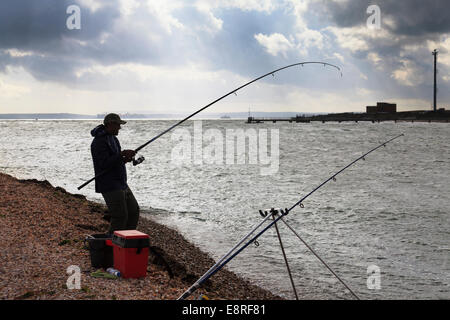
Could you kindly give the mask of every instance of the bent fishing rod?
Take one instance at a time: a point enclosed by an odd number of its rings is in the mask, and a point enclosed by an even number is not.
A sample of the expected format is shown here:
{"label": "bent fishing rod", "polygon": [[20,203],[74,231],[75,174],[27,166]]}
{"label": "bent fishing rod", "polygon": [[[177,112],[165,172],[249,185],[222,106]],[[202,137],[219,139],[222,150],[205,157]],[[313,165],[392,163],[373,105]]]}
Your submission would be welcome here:
{"label": "bent fishing rod", "polygon": [[[165,134],[172,130],[197,114],[218,102],[232,94],[237,94],[238,91],[248,86],[253,83],[271,75],[274,76],[274,74],[282,70],[296,66],[302,66],[310,64],[320,64],[325,67],[329,66],[338,70],[342,76],[341,68],[335,65],[329,63],[317,61],[312,61],[310,62],[302,62],[289,65],[272,71],[259,77],[254,79],[239,87],[231,91],[196,111],[173,125],[137,148],[133,151],[136,153],[145,147]],[[91,182],[110,171],[114,165],[102,171],[92,178],[82,184],[78,188],[79,191],[81,189]],[[133,165],[137,165],[145,159],[142,157],[137,160],[133,161]]]}
{"label": "bent fishing rod", "polygon": [[[327,179],[298,201],[290,209],[275,209],[273,208],[268,211],[259,210],[259,213],[265,218],[260,223],[227,253],[213,266],[177,299],[179,300],[183,300],[187,298],[207,280],[220,270],[247,247],[252,243],[253,243],[263,234],[280,220],[286,223],[282,218],[288,215],[291,210],[298,206],[303,207],[303,202],[314,193],[330,181],[336,181],[336,176],[338,175],[359,161],[364,160],[366,156],[400,137],[404,136],[403,133],[381,144],[367,152],[347,165]],[[360,299],[315,252],[307,245],[306,245],[313,253],[351,293],[356,299]],[[262,224],[267,221],[270,217],[274,217],[270,224],[268,225],[244,244],[247,239],[251,237]],[[277,217],[272,213],[281,213]]]}

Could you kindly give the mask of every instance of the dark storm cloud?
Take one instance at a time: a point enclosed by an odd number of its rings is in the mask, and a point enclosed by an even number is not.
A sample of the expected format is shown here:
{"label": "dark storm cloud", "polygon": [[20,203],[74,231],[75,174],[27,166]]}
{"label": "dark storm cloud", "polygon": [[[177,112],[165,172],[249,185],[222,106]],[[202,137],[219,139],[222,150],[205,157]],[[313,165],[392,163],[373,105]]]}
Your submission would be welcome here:
{"label": "dark storm cloud", "polygon": [[[146,2],[138,2],[139,7],[128,16],[124,16],[117,0],[103,1],[101,7],[93,11],[74,0],[1,0],[0,5],[0,72],[5,72],[7,66],[21,66],[38,80],[53,81],[68,84],[81,83],[89,77],[89,85],[99,82],[102,75],[96,75],[94,70],[78,79],[76,72],[85,67],[123,63],[137,63],[149,65],[182,65],[188,62],[197,62],[211,70],[227,70],[246,77],[261,75],[261,71],[305,59],[294,48],[284,55],[274,56],[268,53],[255,38],[256,34],[270,35],[278,32],[288,38],[296,35],[296,17],[288,7],[280,6],[270,12],[262,12],[232,8],[214,8],[214,17],[222,21],[221,27],[214,25],[214,18],[189,3],[171,13],[184,27],[167,26],[158,14],[148,8]],[[337,3],[327,0],[312,2],[304,18],[308,21],[315,21],[315,25],[309,24],[310,29],[319,30],[331,25],[339,28],[365,26],[368,17],[367,6],[377,4],[381,7],[382,28],[389,31],[389,37],[367,37],[363,39],[368,45],[366,49],[348,53],[361,62],[361,69],[369,76],[371,71],[378,72],[368,64],[368,53],[377,53],[383,61],[385,80],[376,82],[393,88],[391,72],[403,66],[405,60],[411,61],[428,77],[431,55],[425,40],[439,40],[439,36],[449,30],[450,20],[445,17],[449,4],[445,1],[383,1],[351,0]],[[81,30],[67,30],[67,6],[77,3],[81,9]],[[337,42],[329,41],[329,31],[323,31],[327,39],[325,49],[312,48],[308,51],[315,60],[341,51]],[[291,81],[288,72],[283,78],[303,86],[312,85],[312,79],[318,78],[312,70],[304,69],[305,76],[293,75]],[[14,56],[9,49],[15,49],[27,53],[22,56]],[[413,53],[406,50],[410,45],[421,45]],[[383,23],[383,19],[390,19],[394,24]]]}
{"label": "dark storm cloud", "polygon": [[[118,1],[104,1],[101,7],[93,11],[74,0],[1,0],[0,5],[0,71],[5,71],[7,66],[22,66],[38,80],[68,82],[76,81],[75,72],[81,67],[88,67],[94,64],[108,65],[123,62],[148,62],[156,59],[158,50],[145,38],[149,30],[142,28],[137,32],[120,23],[121,15]],[[81,12],[81,29],[68,30],[66,22],[70,15],[66,11],[69,6],[74,4],[79,5]],[[145,25],[150,29],[157,30],[152,18],[142,10],[136,12],[136,18],[149,22]],[[11,54],[11,48],[26,55],[18,55]]]}
{"label": "dark storm cloud", "polygon": [[321,0],[315,8],[326,12],[331,21],[340,27],[349,27],[366,24],[368,14],[365,12],[370,5],[378,5],[381,10],[381,18],[391,18],[395,23],[393,26],[383,24],[382,28],[388,28],[392,34],[419,37],[436,33],[443,33],[450,32],[450,19],[448,19],[448,12],[450,12],[450,1],[446,0],[433,0],[429,1],[411,0],[380,0],[376,1],[370,0],[350,0],[343,2],[337,2],[326,0]]}
{"label": "dark storm cloud", "polygon": [[[105,0],[99,9],[92,11],[73,0],[1,0],[0,5],[0,71],[5,71],[7,66],[22,66],[38,80],[72,83],[77,81],[76,72],[81,68],[96,65],[113,65],[119,63],[139,63],[149,65],[172,65],[183,64],[189,61],[201,61],[204,57],[210,61],[218,58],[219,62],[216,67],[223,67],[216,54],[219,49],[222,55],[227,52],[242,53],[241,49],[251,42],[255,47],[256,43],[248,28],[246,39],[231,39],[234,35],[229,35],[224,38],[216,38],[208,32],[210,22],[204,13],[189,5],[176,11],[175,17],[180,19],[185,29],[174,26],[169,30],[160,19],[149,11],[146,2],[139,2],[138,7],[126,18],[120,11],[120,5],[118,1]],[[81,30],[68,30],[65,22],[69,16],[66,12],[68,5],[77,4],[81,10]],[[10,49],[15,49],[27,55],[12,56]]]}
{"label": "dark storm cloud", "polygon": [[[421,1],[415,0],[356,0],[338,1],[320,0],[312,3],[309,8],[318,20],[324,21],[322,27],[335,26],[337,34],[345,28],[353,28],[355,39],[362,40],[367,46],[351,48],[350,54],[359,61],[358,67],[365,70],[369,77],[370,87],[401,96],[418,97],[429,100],[432,87],[432,79],[433,75],[431,50],[429,44],[435,42],[442,55],[448,55],[447,49],[439,46],[443,38],[450,33],[450,20],[447,15],[450,10],[450,1],[444,0]],[[365,33],[360,33],[366,26],[369,15],[367,8],[371,5],[379,5],[381,13],[381,30],[375,30]],[[408,80],[415,78],[415,86],[412,87],[394,77],[395,70],[409,70],[410,74]],[[448,67],[440,63],[439,83],[441,90],[441,96],[447,95],[448,84],[440,77],[449,73]],[[369,59],[375,55],[381,60],[377,66]],[[385,80],[381,80],[375,74],[382,75]]]}
{"label": "dark storm cloud", "polygon": [[[369,49],[365,51],[375,52],[385,57],[392,56],[396,56],[408,45],[426,45],[426,40],[439,42],[442,35],[450,32],[450,20],[447,13],[450,12],[450,1],[446,0],[433,0],[429,1],[407,0],[380,0],[376,1],[368,0],[350,0],[342,2],[327,1],[323,0],[315,3],[310,7],[321,16],[326,21],[340,28],[358,27],[365,27],[370,14],[366,10],[371,5],[379,5],[381,13],[381,25],[382,31],[388,31],[387,36],[383,37],[367,37],[363,38],[368,45]],[[359,51],[355,54],[361,54]]]}
{"label": "dark storm cloud", "polygon": [[[146,3],[138,2],[139,7],[126,18],[122,15],[118,1],[104,1],[102,6],[96,11],[92,11],[73,0],[1,0],[0,5],[0,71],[5,71],[6,66],[22,66],[37,79],[70,83],[80,80],[75,75],[78,69],[95,65],[110,65],[129,62],[151,65],[175,65],[190,62],[199,62],[213,70],[224,69],[243,75],[254,75],[260,73],[260,65],[276,65],[283,64],[282,57],[274,57],[266,53],[253,35],[260,33],[269,35],[275,32],[288,35],[294,23],[294,15],[286,15],[285,9],[275,10],[270,13],[262,13],[254,11],[243,11],[239,9],[219,9],[214,12],[215,18],[189,4],[171,13],[182,24],[182,28],[172,26],[170,31],[148,8]],[[81,9],[81,30],[67,30],[66,21],[69,16],[66,12],[67,6],[77,4]],[[29,54],[25,56],[12,56],[7,49],[16,49]],[[220,26],[214,25],[216,18],[224,23]]]}
{"label": "dark storm cloud", "polygon": [[[94,12],[72,0],[42,0],[38,1],[30,0],[1,0],[0,5],[0,70],[5,70],[6,65],[22,66],[32,74],[38,80],[63,80],[67,81],[74,78],[74,70],[90,59],[100,59],[100,55],[95,55],[97,41],[102,34],[111,28],[115,20],[119,15],[117,3],[110,1],[104,6]],[[81,30],[68,30],[66,23],[69,16],[66,11],[69,6],[75,4],[79,5],[81,12]],[[11,48],[28,54],[24,56],[15,56],[8,53]]]}
{"label": "dark storm cloud", "polygon": [[82,26],[81,30],[69,30],[66,25],[66,21],[69,16],[66,12],[67,8],[71,5],[76,4],[76,1],[70,0],[2,0],[0,3],[0,49],[15,48],[22,50],[31,50],[43,53],[53,51],[59,47],[59,50],[64,50],[64,43],[60,42],[65,38],[75,38],[79,40],[86,41],[97,38],[101,33],[110,28],[114,21],[119,15],[117,3],[113,1],[94,12],[80,5]]}

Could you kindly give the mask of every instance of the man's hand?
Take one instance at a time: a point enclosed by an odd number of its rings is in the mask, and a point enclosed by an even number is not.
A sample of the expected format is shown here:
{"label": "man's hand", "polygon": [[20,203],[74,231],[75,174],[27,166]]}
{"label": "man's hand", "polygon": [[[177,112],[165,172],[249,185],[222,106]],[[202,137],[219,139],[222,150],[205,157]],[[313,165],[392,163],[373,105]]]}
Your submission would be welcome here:
{"label": "man's hand", "polygon": [[122,158],[125,163],[130,162],[131,162],[136,153],[134,150],[123,150],[121,153]]}

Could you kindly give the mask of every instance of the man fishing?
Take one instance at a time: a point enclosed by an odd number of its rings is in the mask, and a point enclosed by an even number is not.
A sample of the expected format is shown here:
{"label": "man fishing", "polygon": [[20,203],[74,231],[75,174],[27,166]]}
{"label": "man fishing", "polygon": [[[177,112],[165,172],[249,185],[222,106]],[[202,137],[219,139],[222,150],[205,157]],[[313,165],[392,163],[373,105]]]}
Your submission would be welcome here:
{"label": "man fishing", "polygon": [[105,116],[103,123],[92,130],[91,134],[94,138],[91,144],[91,152],[93,160],[94,170],[96,175],[106,170],[108,171],[95,179],[95,191],[102,194],[108,208],[111,218],[108,232],[112,233],[117,230],[135,230],[137,226],[139,218],[139,206],[133,194],[127,184],[127,176],[125,163],[132,161],[135,154],[134,150],[122,150],[117,136],[121,127],[126,121],[121,120],[118,114],[111,113]]}

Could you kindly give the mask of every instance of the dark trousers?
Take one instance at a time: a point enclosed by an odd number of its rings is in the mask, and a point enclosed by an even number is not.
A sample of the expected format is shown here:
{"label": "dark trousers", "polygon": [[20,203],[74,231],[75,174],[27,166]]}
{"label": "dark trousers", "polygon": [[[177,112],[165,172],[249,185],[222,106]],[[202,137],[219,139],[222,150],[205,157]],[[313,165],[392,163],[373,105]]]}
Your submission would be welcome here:
{"label": "dark trousers", "polygon": [[104,199],[108,208],[111,218],[110,222],[109,233],[112,233],[117,230],[136,230],[139,218],[139,206],[133,194],[129,188],[126,189],[114,191],[106,193],[101,193]]}

